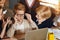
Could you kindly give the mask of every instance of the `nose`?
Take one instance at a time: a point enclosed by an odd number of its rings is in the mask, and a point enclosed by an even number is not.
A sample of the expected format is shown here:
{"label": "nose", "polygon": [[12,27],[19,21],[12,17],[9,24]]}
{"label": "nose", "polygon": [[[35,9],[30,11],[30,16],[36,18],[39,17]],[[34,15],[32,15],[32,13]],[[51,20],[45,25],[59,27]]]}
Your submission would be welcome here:
{"label": "nose", "polygon": [[36,18],[39,18],[37,16],[36,14]]}
{"label": "nose", "polygon": [[36,15],[36,18],[39,19],[39,15]]}

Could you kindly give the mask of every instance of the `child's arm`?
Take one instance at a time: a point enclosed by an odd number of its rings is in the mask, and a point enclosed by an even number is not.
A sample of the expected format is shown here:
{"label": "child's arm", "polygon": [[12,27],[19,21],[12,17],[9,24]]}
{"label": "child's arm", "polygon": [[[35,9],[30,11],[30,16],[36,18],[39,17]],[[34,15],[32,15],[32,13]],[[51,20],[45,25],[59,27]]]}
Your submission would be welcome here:
{"label": "child's arm", "polygon": [[30,25],[32,28],[33,29],[38,29],[37,25],[36,24],[32,19],[30,14],[26,13],[26,15],[27,19],[30,24]]}
{"label": "child's arm", "polygon": [[10,21],[11,20],[7,19],[7,22],[4,22],[3,20],[3,26],[4,26],[2,31],[0,37],[3,38],[6,30],[7,25]]}
{"label": "child's arm", "polygon": [[5,32],[7,24],[8,23],[5,24],[0,36],[2,39],[4,36]]}

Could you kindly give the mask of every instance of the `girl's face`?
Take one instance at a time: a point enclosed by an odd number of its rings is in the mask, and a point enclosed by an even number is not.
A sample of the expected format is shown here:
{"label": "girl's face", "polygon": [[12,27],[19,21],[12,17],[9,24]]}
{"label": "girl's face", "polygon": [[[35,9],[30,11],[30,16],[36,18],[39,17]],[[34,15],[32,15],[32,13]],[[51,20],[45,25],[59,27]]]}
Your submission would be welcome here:
{"label": "girl's face", "polygon": [[39,24],[40,24],[44,21],[47,19],[43,17],[45,15],[43,13],[39,14],[41,13],[37,13],[36,17]]}

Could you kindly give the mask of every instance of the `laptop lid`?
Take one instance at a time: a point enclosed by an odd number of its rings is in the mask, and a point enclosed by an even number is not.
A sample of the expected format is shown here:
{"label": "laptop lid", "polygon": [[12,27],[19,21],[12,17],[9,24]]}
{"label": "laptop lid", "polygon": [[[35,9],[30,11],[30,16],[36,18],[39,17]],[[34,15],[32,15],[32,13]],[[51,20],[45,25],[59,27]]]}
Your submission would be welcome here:
{"label": "laptop lid", "polygon": [[25,40],[46,40],[48,29],[49,28],[44,28],[42,29],[34,30],[26,33],[25,38]]}

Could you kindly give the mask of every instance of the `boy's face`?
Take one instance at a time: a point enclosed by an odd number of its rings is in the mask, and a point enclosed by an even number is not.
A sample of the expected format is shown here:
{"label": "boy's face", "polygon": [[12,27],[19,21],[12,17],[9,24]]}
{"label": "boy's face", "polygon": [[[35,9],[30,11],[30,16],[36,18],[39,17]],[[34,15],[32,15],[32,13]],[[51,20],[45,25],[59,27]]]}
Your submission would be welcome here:
{"label": "boy's face", "polygon": [[24,11],[22,10],[17,10],[16,13],[16,17],[17,21],[22,22],[24,18]]}
{"label": "boy's face", "polygon": [[3,7],[6,0],[0,0],[0,6],[2,6]]}

